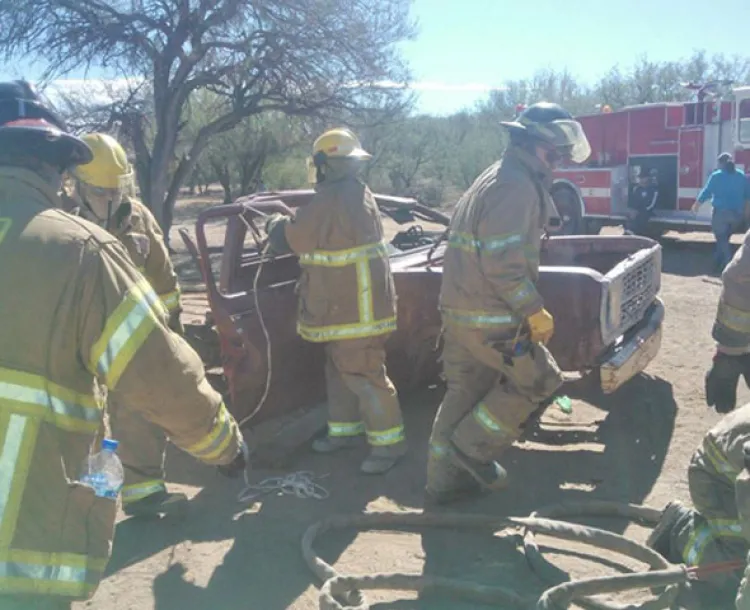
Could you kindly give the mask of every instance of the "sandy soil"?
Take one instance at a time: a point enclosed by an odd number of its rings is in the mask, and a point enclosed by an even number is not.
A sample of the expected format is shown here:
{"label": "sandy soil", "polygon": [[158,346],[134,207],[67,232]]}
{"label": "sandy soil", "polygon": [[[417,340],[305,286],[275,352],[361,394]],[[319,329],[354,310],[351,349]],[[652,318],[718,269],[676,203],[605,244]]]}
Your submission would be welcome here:
{"label": "sandy soil", "polygon": [[[300,551],[301,535],[310,524],[331,513],[355,513],[365,510],[421,509],[427,435],[441,392],[437,389],[402,397],[411,452],[403,465],[379,479],[358,476],[357,463],[364,455],[364,448],[346,456],[321,457],[304,454],[293,468],[327,476],[320,481],[331,494],[324,500],[269,495],[249,506],[237,503],[236,496],[241,487],[175,450],[168,451],[168,471],[172,489],[185,491],[192,498],[189,516],[181,522],[125,520],[121,514],[108,575],[93,599],[75,608],[173,610],[188,608],[220,610],[312,610],[317,608],[317,585],[303,562]],[[664,241],[663,296],[667,309],[662,350],[645,374],[637,377],[612,396],[604,396],[582,384],[566,390],[575,400],[571,416],[553,407],[544,415],[541,433],[507,453],[505,462],[514,480],[510,491],[460,506],[460,511],[481,513],[524,515],[539,507],[564,501],[607,499],[661,506],[673,498],[688,500],[686,469],[690,455],[707,429],[719,418],[704,405],[703,376],[712,354],[710,330],[719,290],[717,278],[710,273],[710,238],[704,235],[668,236]],[[319,545],[322,556],[344,573],[361,574],[402,570],[457,577],[489,584],[503,584],[531,597],[543,590],[540,581],[529,571],[515,536],[444,531],[365,533],[346,531],[326,536]],[[460,610],[483,607],[442,598],[372,592],[373,608]],[[611,572],[611,567],[574,546],[551,541],[549,558],[573,575]],[[186,284],[197,276],[176,234],[172,233],[178,269]],[[642,540],[647,533],[642,528],[612,521],[604,526]],[[192,226],[198,207],[189,203],[179,209],[179,224]],[[250,476],[253,482],[284,473],[255,470]],[[748,391],[743,387],[740,398],[747,401]],[[191,311],[200,315],[199,301]]]}

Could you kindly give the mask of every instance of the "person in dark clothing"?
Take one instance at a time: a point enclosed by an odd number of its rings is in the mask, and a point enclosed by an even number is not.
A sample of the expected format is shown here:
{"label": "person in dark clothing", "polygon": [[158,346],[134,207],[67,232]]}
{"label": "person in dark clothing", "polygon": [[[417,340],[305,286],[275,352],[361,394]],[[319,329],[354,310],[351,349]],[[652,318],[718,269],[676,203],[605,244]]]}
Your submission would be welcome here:
{"label": "person in dark clothing", "polygon": [[627,234],[645,234],[649,220],[653,213],[658,197],[658,190],[650,174],[642,170],[638,177],[638,182],[633,191],[629,200],[628,207],[635,212],[629,219],[625,228]]}

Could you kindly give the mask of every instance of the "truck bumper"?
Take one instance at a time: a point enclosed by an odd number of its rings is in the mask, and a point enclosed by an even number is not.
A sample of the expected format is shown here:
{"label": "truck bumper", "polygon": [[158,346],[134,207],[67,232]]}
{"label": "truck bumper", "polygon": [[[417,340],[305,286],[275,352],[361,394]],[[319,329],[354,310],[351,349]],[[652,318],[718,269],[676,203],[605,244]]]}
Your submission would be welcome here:
{"label": "truck bumper", "polygon": [[662,327],[665,311],[663,302],[657,297],[652,305],[647,311],[642,321],[625,334],[621,343],[610,352],[600,366],[600,379],[603,392],[609,394],[615,391],[627,381],[645,369],[658,353],[661,345]]}

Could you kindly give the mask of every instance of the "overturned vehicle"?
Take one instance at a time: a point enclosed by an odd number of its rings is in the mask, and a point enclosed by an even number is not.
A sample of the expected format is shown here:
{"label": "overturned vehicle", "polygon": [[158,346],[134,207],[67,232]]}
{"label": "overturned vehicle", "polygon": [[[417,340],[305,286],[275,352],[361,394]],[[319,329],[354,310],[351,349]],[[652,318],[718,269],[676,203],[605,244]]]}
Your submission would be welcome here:
{"label": "overturned vehicle", "polygon": [[[254,422],[275,417],[325,400],[324,361],[321,345],[306,342],[296,335],[296,282],[301,270],[294,254],[263,258],[262,216],[278,212],[289,215],[312,200],[313,190],[298,190],[258,194],[201,212],[196,225],[197,249],[184,232],[180,232],[201,269],[213,320],[219,339],[223,371],[226,378],[231,411],[240,419],[245,419],[262,403]],[[539,287],[547,308],[555,318],[556,330],[549,347],[563,371],[598,374],[602,390],[609,394],[644,369],[659,351],[664,308],[658,297],[661,273],[661,245],[647,238],[631,236],[553,236],[543,240]],[[438,305],[447,216],[407,198],[374,195],[385,219],[410,228],[397,232],[390,241],[390,260],[398,297],[398,330],[387,340],[388,373],[400,391],[440,382],[439,345],[441,321]],[[218,249],[209,247],[206,228],[218,220],[225,224],[223,245]],[[420,222],[430,225],[426,231]]]}

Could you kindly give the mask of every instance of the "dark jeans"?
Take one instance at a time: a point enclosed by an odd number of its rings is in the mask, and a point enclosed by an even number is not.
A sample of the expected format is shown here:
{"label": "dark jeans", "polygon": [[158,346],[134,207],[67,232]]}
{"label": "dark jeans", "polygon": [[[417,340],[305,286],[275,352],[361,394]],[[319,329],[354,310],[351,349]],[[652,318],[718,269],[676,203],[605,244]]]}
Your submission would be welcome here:
{"label": "dark jeans", "polygon": [[716,242],[714,254],[715,262],[721,272],[732,259],[732,253],[729,241],[734,230],[738,228],[743,219],[743,212],[741,211],[714,208],[712,218],[712,229]]}
{"label": "dark jeans", "polygon": [[630,231],[635,234],[640,235],[645,235],[648,227],[649,220],[653,214],[653,212],[649,210],[635,210],[635,214],[626,221],[625,225],[625,229]]}

